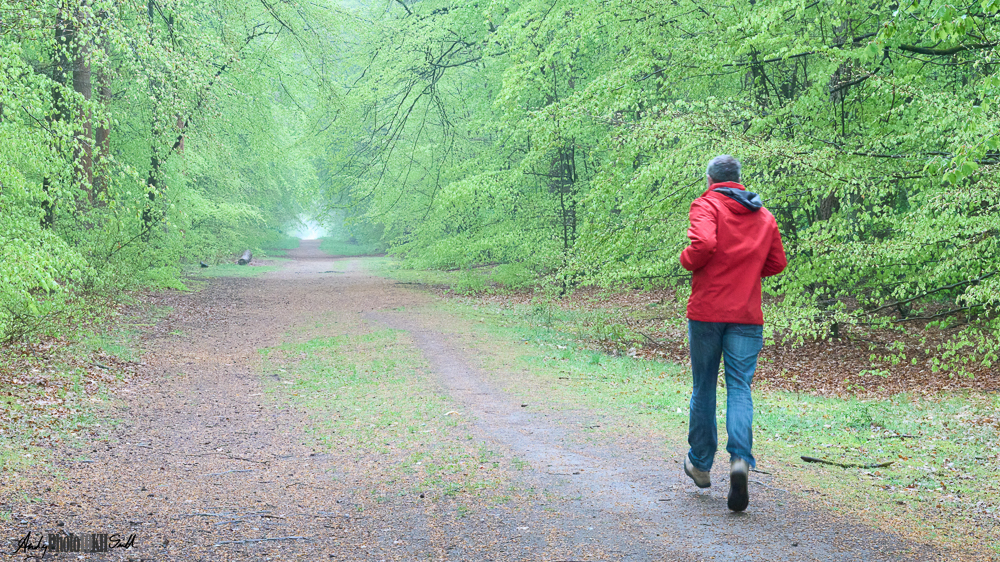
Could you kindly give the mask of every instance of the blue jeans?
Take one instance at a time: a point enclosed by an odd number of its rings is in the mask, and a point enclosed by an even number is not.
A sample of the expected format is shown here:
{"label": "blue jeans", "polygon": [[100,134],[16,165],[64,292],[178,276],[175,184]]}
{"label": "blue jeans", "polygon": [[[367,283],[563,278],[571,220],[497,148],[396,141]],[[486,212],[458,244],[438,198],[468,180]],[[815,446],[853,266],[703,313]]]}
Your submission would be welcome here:
{"label": "blue jeans", "polygon": [[690,401],[689,456],[693,465],[700,470],[707,471],[711,469],[718,444],[716,417],[716,390],[720,359],[724,357],[727,397],[726,423],[728,435],[727,449],[732,459],[741,458],[747,461],[751,467],[755,467],[755,460],[751,453],[753,408],[750,388],[757,362],[757,358],[763,344],[761,325],[706,322],[688,320],[688,329],[693,379],[693,393]]}

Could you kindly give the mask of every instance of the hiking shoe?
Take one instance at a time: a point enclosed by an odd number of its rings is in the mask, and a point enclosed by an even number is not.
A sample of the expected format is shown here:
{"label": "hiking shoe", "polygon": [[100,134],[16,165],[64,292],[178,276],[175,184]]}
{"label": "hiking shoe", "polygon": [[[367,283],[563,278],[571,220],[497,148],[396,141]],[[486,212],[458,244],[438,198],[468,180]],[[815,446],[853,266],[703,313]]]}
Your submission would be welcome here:
{"label": "hiking shoe", "polygon": [[735,458],[731,461],[730,484],[730,490],[728,496],[728,508],[735,512],[743,512],[747,507],[749,502],[748,483],[749,464],[746,460],[739,458]]}
{"label": "hiking shoe", "polygon": [[691,478],[697,487],[702,488],[707,488],[711,486],[710,473],[696,468],[691,462],[689,457],[685,454],[684,467],[685,474]]}

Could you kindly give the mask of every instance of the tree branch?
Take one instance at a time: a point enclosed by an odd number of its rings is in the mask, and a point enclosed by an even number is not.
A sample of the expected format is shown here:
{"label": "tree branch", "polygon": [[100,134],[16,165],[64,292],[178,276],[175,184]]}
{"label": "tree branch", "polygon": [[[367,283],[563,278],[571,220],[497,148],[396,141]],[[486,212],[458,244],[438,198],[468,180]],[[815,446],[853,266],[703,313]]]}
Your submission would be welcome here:
{"label": "tree branch", "polygon": [[799,457],[805,462],[814,463],[818,463],[836,466],[843,468],[862,468],[866,469],[887,467],[893,464],[894,461],[884,463],[872,464],[840,463],[823,459],[806,456]]}
{"label": "tree branch", "polygon": [[951,289],[970,284],[976,284],[997,274],[999,271],[994,271],[978,278],[959,282],[932,290],[908,299],[887,304],[870,311],[866,311],[867,314],[873,314],[883,310],[912,302],[938,292]]}
{"label": "tree branch", "polygon": [[407,13],[407,15],[411,16],[413,15],[411,10],[406,5],[402,0],[394,0],[401,6],[402,6]]}
{"label": "tree branch", "polygon": [[839,84],[829,92],[831,95],[863,82],[875,75],[877,73],[877,69],[876,72],[862,76],[853,80]]}
{"label": "tree branch", "polygon": [[909,317],[896,320],[893,323],[899,323],[911,321],[928,320],[932,320],[940,318],[964,311],[976,308],[980,305],[975,306],[959,307],[929,316]]}
{"label": "tree branch", "polygon": [[913,45],[899,45],[899,49],[905,51],[920,54],[936,56],[948,56],[969,50],[978,50],[992,48],[1000,45],[997,41],[990,43],[977,43],[969,45],[963,45],[947,48],[933,48],[921,47]]}

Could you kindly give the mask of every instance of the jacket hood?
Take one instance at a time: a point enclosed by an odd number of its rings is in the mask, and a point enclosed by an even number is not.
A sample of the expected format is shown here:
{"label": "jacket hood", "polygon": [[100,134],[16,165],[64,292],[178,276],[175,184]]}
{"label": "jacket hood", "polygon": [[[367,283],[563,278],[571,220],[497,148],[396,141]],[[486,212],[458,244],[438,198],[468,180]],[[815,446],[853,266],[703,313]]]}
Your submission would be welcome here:
{"label": "jacket hood", "polygon": [[727,197],[735,201],[748,211],[753,212],[759,211],[763,206],[761,199],[757,193],[747,191],[743,186],[735,182],[722,182],[724,183],[714,184],[710,187],[710,191],[718,193]]}

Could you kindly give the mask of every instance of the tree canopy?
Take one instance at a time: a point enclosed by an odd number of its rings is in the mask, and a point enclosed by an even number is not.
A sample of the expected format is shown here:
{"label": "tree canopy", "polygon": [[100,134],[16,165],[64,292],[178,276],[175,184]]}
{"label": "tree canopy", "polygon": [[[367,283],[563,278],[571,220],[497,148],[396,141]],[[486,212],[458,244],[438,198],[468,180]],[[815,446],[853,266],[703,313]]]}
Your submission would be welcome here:
{"label": "tree canopy", "polygon": [[766,282],[769,327],[777,338],[841,338],[853,330],[935,325],[950,328],[945,366],[996,361],[999,299],[998,214],[1000,0],[916,0],[884,4],[848,0],[622,1],[534,0],[318,2],[227,0],[211,4],[176,0],[123,4],[94,0],[0,0],[0,278],[0,333],[14,334],[72,290],[103,290],[121,283],[171,283],[180,261],[232,253],[241,245],[263,245],[269,234],[320,205],[331,216],[345,217],[355,238],[381,241],[414,268],[494,268],[495,278],[514,287],[544,279],[561,287],[687,284],[677,256],[686,244],[687,207],[705,189],[704,166],[716,154],[729,153],[743,161],[743,183],[777,216],[791,264],[784,274]]}

